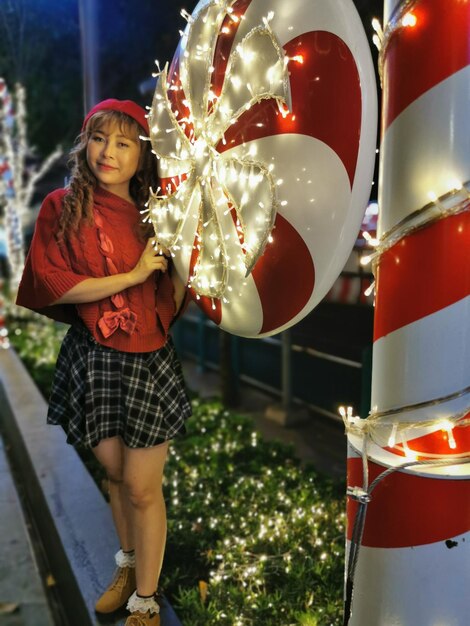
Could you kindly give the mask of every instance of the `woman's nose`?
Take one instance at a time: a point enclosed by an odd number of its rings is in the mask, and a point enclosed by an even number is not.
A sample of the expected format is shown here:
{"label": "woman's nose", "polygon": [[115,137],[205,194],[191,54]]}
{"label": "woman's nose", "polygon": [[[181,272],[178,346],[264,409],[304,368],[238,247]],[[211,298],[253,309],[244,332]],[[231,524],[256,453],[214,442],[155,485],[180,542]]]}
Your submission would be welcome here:
{"label": "woman's nose", "polygon": [[110,142],[106,142],[103,144],[102,151],[102,155],[105,157],[113,158],[114,154],[114,152],[112,146]]}

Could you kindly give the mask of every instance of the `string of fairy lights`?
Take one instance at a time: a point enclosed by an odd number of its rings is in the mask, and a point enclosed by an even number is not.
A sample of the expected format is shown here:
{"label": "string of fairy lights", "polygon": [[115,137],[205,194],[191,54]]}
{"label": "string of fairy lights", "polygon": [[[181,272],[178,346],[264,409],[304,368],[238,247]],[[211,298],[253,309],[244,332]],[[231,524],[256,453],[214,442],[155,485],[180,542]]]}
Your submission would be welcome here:
{"label": "string of fairy lights", "polygon": [[385,31],[377,18],[372,19],[372,26],[375,32],[372,38],[372,41],[379,51],[379,61],[378,66],[380,78],[383,84],[384,56],[390,39],[400,30],[404,28],[414,28],[417,23],[417,17],[413,12],[413,8],[416,4],[416,0],[402,0],[396,7],[387,24]]}
{"label": "string of fairy lights", "polygon": [[[325,583],[334,562],[344,558],[345,515],[342,501],[338,500],[335,507],[322,497],[314,477],[298,464],[287,463],[281,458],[275,463],[276,449],[268,460],[258,432],[250,431],[249,425],[237,423],[237,418],[217,405],[200,415],[197,402],[194,406],[197,420],[210,434],[210,443],[205,439],[191,450],[197,460],[195,464],[184,443],[171,449],[168,476],[169,505],[176,528],[171,531],[204,535],[207,528],[212,538],[206,555],[211,567],[207,581],[209,597],[224,596],[234,584],[240,591],[243,605],[236,608],[237,618],[231,621],[228,611],[219,613],[220,623],[243,626],[262,622],[263,609],[278,614],[280,624],[287,609],[282,603],[263,607],[263,598],[273,592],[272,581],[295,580],[302,568],[307,568],[311,575],[315,570]],[[296,608],[314,609],[321,614],[324,608],[315,593],[310,593]],[[241,455],[250,459],[251,470],[240,475],[237,460]],[[223,470],[216,485],[208,476],[217,476],[214,463]],[[192,518],[192,511],[203,511],[202,515]],[[184,507],[185,515],[177,513]],[[241,509],[246,513],[240,518]]]}
{"label": "string of fairy lights", "polygon": [[[469,426],[470,399],[463,410],[450,411],[450,415],[416,422],[413,416],[416,410],[445,404],[450,398],[445,397],[431,399],[416,406],[397,407],[384,413],[373,410],[366,421],[354,416],[352,407],[341,407],[340,412],[348,433],[381,446],[385,445],[400,452],[407,460],[419,462],[420,458],[424,464],[432,459],[452,462],[452,458],[460,462],[463,457],[469,459],[467,451],[461,454],[419,454],[409,446],[409,440],[419,432],[442,431],[447,440],[450,450],[455,450],[456,444],[454,433],[455,428],[464,428]],[[381,256],[388,250],[399,242],[417,231],[445,218],[470,210],[470,181],[449,180],[447,192],[438,196],[432,189],[428,193],[429,202],[424,206],[412,212],[378,238],[373,238],[367,233],[362,233],[369,245],[374,251],[365,255],[360,259],[363,266],[372,263],[372,271],[375,276]],[[383,80],[384,57],[390,38],[402,28],[415,28],[418,20],[412,10],[417,0],[404,0],[397,5],[384,31],[379,20],[375,18],[372,23],[375,33],[372,40],[380,51],[379,68]],[[463,399],[470,395],[470,390],[466,389],[455,393],[456,398]],[[365,294],[369,295],[375,288],[375,280]]]}
{"label": "string of fairy lights", "polygon": [[[409,214],[379,238],[371,238],[370,233],[364,232],[363,236],[367,239],[369,246],[375,250],[361,257],[361,264],[365,266],[372,263],[374,276],[381,256],[381,255],[406,237],[421,229],[445,218],[467,211],[470,206],[470,180],[464,183],[456,181],[449,181],[450,190],[438,197],[435,192],[430,191],[428,195],[430,202]],[[375,287],[375,282],[368,288],[372,291]]]}
{"label": "string of fairy lights", "polygon": [[[348,485],[347,495],[358,503],[353,525],[346,566],[345,624],[349,624],[355,573],[361,547],[367,509],[377,485],[391,474],[398,471],[436,474],[443,471],[455,475],[468,475],[470,456],[468,448],[460,448],[456,439],[457,431],[463,435],[470,426],[470,387],[443,397],[432,398],[413,405],[400,406],[384,411],[374,408],[366,420],[355,416],[352,407],[340,407],[340,414],[343,419],[349,443],[362,459],[362,485]],[[431,189],[428,194],[429,202],[421,208],[412,212],[377,239],[363,234],[375,252],[363,256],[361,262],[364,266],[372,262],[374,276],[384,253],[406,237],[438,221],[470,209],[470,182],[449,181],[448,191],[439,196]],[[375,32],[373,42],[379,50],[379,72],[382,85],[384,81],[385,53],[392,37],[403,28],[416,28],[418,21],[413,9],[417,0],[404,0],[395,7],[384,32],[378,19],[374,19],[372,25]],[[441,445],[433,449],[430,444],[423,450],[412,441],[423,436],[433,436],[434,441],[447,442],[448,449],[444,451]],[[369,482],[369,460],[375,459],[380,449],[379,463],[384,469],[373,481]],[[375,287],[375,280],[368,290],[371,294]]]}
{"label": "string of fairy lights", "polygon": [[[354,415],[352,407],[340,407],[340,414],[345,424],[347,433],[368,439],[377,445],[400,449],[406,458],[413,460],[435,458],[450,459],[463,457],[458,454],[451,456],[447,453],[440,455],[427,453],[419,454],[408,445],[408,441],[414,437],[416,431],[441,431],[445,434],[450,449],[456,449],[454,428],[464,428],[470,426],[470,418],[464,419],[470,412],[470,389],[464,389],[448,397],[433,398],[416,406],[402,406],[386,412],[372,411],[366,421]],[[365,258],[365,263],[373,262],[374,275],[382,254],[400,240],[421,228],[445,217],[469,210],[470,206],[468,198],[445,208],[451,199],[462,198],[467,184],[459,192],[453,191],[446,194],[402,221],[400,228],[395,228],[385,237],[376,243],[376,251]],[[469,397],[466,408],[453,411],[444,417],[419,421],[414,421],[413,412],[440,404],[443,408],[448,401]],[[468,451],[461,454],[470,461]],[[413,417],[407,418],[407,413]],[[372,289],[376,288],[373,282]],[[446,413],[446,409],[440,412]]]}
{"label": "string of fairy lights", "polygon": [[[287,57],[270,26],[275,13],[269,12],[261,23],[250,29],[232,51],[229,57],[220,93],[216,95],[210,86],[214,69],[213,58],[220,33],[226,34],[243,19],[234,12],[231,0],[213,0],[192,16],[182,12],[189,24],[182,35],[179,77],[169,80],[167,67],[157,73],[158,81],[149,117],[150,135],[153,151],[159,159],[160,177],[169,181],[164,186],[151,193],[145,219],[152,221],[159,244],[190,259],[193,250],[197,250],[197,261],[188,281],[197,297],[206,296],[228,304],[253,269],[268,243],[272,241],[272,232],[278,208],[288,203],[277,196],[283,180],[276,176],[273,163],[260,160],[255,143],[251,142],[249,149],[240,148],[226,155],[217,149],[219,145],[226,145],[225,135],[248,109],[264,100],[271,100],[277,104],[279,116],[287,117],[291,106],[288,72],[289,62],[303,63],[302,56]],[[185,112],[172,104],[180,92]],[[236,215],[234,224],[231,213]]]}
{"label": "string of fairy lights", "polygon": [[[464,408],[448,416],[416,422],[411,417],[409,421],[403,418],[407,411],[412,411],[411,407],[394,410],[384,416],[372,414],[365,420],[353,414],[352,407],[340,407],[340,413],[345,423],[347,433],[368,440],[380,447],[387,447],[398,452],[408,460],[417,461],[422,460],[424,465],[431,460],[442,460],[451,465],[453,461],[458,461],[465,459],[470,462],[468,451],[450,453],[420,452],[411,448],[408,442],[415,437],[417,433],[442,431],[450,451],[458,449],[454,434],[455,428],[462,429],[470,426],[470,401]],[[428,406],[437,405],[445,399],[438,399],[422,404]],[[470,397],[470,389],[459,392],[460,397]],[[400,415],[400,422],[396,419]]]}
{"label": "string of fairy lights", "polygon": [[[15,121],[15,116],[12,100],[4,80],[0,78],[0,144],[2,148],[0,158],[0,167],[2,183],[1,191],[5,214],[4,221],[6,234],[7,256],[14,276],[23,269],[24,261],[23,234],[21,224],[21,217],[16,209],[15,196],[15,188],[18,181],[15,165],[15,153],[13,141],[13,136]],[[16,91],[16,97],[19,116],[24,113],[24,90],[20,86]],[[22,154],[25,144],[24,132],[18,132],[18,153]]]}

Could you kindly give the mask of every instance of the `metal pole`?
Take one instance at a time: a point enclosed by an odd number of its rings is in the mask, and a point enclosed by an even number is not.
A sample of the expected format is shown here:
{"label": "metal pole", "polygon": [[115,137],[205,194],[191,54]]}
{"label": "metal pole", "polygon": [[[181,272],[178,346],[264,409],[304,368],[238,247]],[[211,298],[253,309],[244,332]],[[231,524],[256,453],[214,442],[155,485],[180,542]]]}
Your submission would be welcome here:
{"label": "metal pole", "polygon": [[219,331],[220,365],[222,399],[225,406],[229,408],[234,408],[239,405],[238,386],[238,373],[234,368],[233,341],[233,336],[227,332],[220,330]]}
{"label": "metal pole", "polygon": [[201,373],[207,371],[206,360],[207,356],[206,351],[206,342],[207,338],[206,327],[206,320],[205,315],[202,310],[199,310],[197,326],[197,347],[198,345],[197,354],[198,369]]}
{"label": "metal pole", "polygon": [[287,414],[291,410],[292,404],[292,340],[291,330],[287,329],[282,334],[282,405]]}
{"label": "metal pole", "polygon": [[83,104],[85,112],[89,111],[100,99],[99,86],[100,82],[99,75],[98,32],[98,14],[95,0],[79,0],[79,16],[81,39],[82,73],[83,73]]}

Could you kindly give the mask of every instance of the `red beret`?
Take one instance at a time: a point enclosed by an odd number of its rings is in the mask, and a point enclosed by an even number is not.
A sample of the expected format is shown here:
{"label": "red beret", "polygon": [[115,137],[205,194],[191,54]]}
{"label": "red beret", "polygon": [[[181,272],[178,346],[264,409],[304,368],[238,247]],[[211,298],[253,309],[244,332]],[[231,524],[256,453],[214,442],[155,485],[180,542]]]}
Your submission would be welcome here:
{"label": "red beret", "polygon": [[146,133],[149,134],[149,128],[148,121],[146,117],[146,111],[136,103],[130,100],[107,99],[98,103],[89,111],[84,120],[82,127],[82,131],[85,130],[86,124],[93,115],[100,111],[111,110],[125,113],[139,123]]}

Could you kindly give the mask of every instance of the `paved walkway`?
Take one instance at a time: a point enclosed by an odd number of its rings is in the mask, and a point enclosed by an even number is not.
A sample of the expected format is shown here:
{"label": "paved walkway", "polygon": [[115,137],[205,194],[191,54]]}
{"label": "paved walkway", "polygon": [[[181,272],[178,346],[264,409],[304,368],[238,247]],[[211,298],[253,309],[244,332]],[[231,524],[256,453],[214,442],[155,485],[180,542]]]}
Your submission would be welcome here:
{"label": "paved walkway", "polygon": [[52,626],[54,623],[49,610],[43,585],[34,559],[26,524],[18,495],[11,474],[2,439],[0,437],[0,625],[5,626]]}

